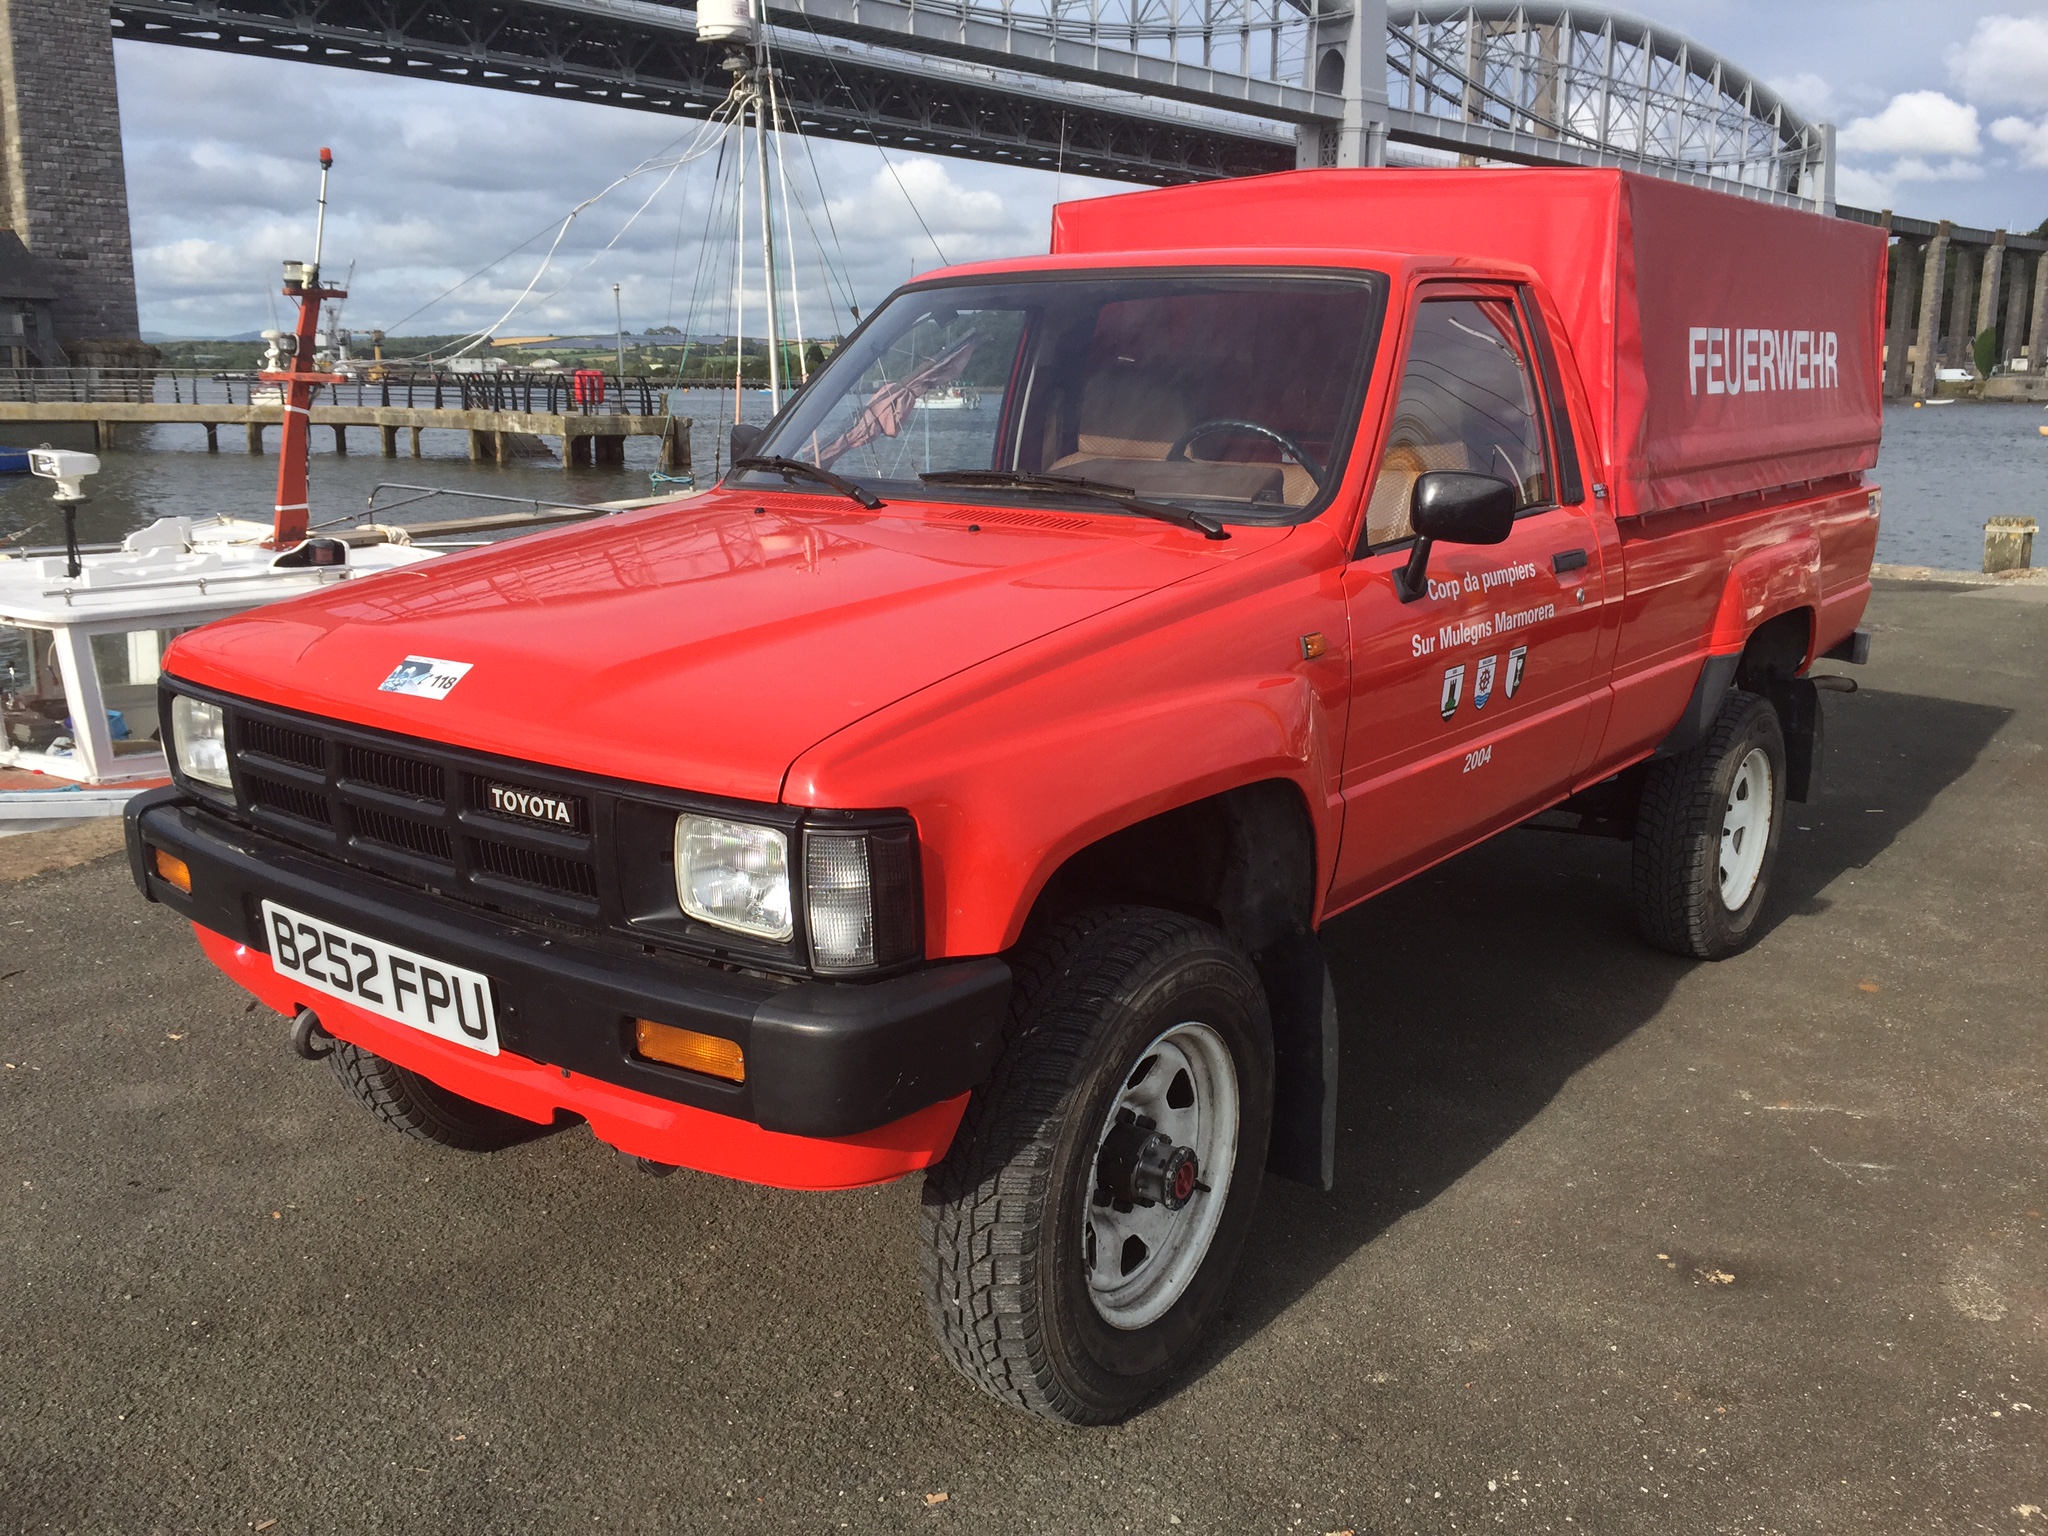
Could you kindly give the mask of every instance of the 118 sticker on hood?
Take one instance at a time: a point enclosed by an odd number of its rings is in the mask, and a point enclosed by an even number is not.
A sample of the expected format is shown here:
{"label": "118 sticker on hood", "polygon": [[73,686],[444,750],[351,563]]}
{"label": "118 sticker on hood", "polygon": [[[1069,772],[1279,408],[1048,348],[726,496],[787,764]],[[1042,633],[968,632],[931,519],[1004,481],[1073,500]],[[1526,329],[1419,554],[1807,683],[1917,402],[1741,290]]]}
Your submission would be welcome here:
{"label": "118 sticker on hood", "polygon": [[472,667],[470,663],[407,655],[379,686],[379,690],[433,699],[443,699]]}

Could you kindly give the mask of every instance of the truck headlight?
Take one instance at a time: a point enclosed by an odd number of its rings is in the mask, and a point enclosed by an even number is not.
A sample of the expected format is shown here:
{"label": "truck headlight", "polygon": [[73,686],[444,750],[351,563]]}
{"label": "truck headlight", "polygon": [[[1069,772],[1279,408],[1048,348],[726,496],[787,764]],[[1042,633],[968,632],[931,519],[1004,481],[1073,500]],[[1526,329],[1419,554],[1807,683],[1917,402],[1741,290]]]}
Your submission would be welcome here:
{"label": "truck headlight", "polygon": [[219,706],[181,695],[174,695],[171,704],[172,727],[176,762],[181,774],[191,780],[226,791],[232,791],[223,711]]}
{"label": "truck headlight", "polygon": [[806,915],[813,966],[820,971],[863,971],[885,967],[915,957],[922,944],[922,917],[918,893],[915,837],[910,827],[880,827],[848,831],[808,829],[805,834]]}
{"label": "truck headlight", "polygon": [[675,867],[678,898],[686,915],[721,928],[774,942],[787,942],[794,934],[788,836],[781,830],[687,813],[677,818],[675,830]]}

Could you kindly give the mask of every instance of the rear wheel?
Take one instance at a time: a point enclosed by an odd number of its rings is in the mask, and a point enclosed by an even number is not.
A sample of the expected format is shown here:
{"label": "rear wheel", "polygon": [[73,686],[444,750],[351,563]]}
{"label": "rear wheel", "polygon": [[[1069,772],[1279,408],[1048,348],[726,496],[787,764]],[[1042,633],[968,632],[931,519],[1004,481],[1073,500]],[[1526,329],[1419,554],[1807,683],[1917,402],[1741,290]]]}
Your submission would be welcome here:
{"label": "rear wheel", "polygon": [[1784,803],[1785,749],[1776,709],[1759,695],[1732,691],[1707,738],[1690,750],[1654,764],[1644,785],[1633,847],[1633,898],[1639,930],[1649,942],[1677,954],[1715,960],[1739,951],[1754,939],[1775,863]]}
{"label": "rear wheel", "polygon": [[464,1098],[403,1067],[345,1041],[337,1040],[329,1060],[334,1072],[351,1094],[381,1122],[410,1137],[457,1150],[480,1152],[495,1151],[547,1133],[551,1129]]}
{"label": "rear wheel", "polygon": [[1187,917],[1148,908],[1092,911],[1064,923],[1018,953],[1010,1038],[994,1076],[976,1093],[948,1158],[926,1177],[922,1220],[924,1292],[933,1325],[952,1363],[994,1397],[1041,1416],[1076,1424],[1116,1421],[1152,1395],[1189,1353],[1226,1291],[1254,1211],[1271,1124],[1272,1050],[1266,1000],[1250,960],[1219,931]]}

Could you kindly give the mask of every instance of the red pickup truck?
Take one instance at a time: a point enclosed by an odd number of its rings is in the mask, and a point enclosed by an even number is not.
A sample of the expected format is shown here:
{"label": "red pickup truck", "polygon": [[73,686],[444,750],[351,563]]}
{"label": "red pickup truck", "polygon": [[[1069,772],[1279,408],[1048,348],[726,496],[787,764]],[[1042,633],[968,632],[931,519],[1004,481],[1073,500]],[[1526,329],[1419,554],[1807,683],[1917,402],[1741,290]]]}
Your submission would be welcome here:
{"label": "red pickup truck", "polygon": [[1062,205],[1048,256],[933,272],[892,295],[763,432],[735,428],[731,472],[698,498],[465,554],[210,625],[178,640],[163,665],[176,783],[134,801],[127,826],[135,879],[389,1126],[449,1147],[488,1151],[575,1121],[645,1163],[821,1191],[923,1173],[923,1293],[949,1358],[1002,1401],[1070,1423],[1114,1420],[1158,1389],[1224,1296],[1267,1171],[1327,1188],[1333,1166],[1339,1023],[1317,933],[1333,915],[1499,831],[1531,820],[1633,839],[1634,902],[1645,938],[1682,956],[1723,957],[1759,933],[1785,802],[1812,794],[1822,726],[1811,663],[1857,660],[1877,527],[1883,237],[1872,229],[1616,171],[1308,172]]}

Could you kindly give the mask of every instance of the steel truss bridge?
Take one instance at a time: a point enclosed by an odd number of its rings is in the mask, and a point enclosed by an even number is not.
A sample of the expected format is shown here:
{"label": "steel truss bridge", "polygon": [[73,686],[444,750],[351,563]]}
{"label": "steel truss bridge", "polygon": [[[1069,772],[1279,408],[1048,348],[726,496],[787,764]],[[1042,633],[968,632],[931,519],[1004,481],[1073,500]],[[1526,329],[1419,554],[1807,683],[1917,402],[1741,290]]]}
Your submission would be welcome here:
{"label": "steel truss bridge", "polygon": [[[1833,210],[1833,129],[1808,122],[1741,69],[1673,32],[1599,8],[1556,3],[1390,4],[1388,0],[765,0],[769,34],[788,100],[810,135],[1141,183],[1168,184],[1308,166],[1367,165],[1429,157],[1630,168],[1778,202]],[[668,0],[111,0],[115,37],[265,56],[681,115],[703,114],[727,97],[724,49],[698,42],[694,9]]]}

